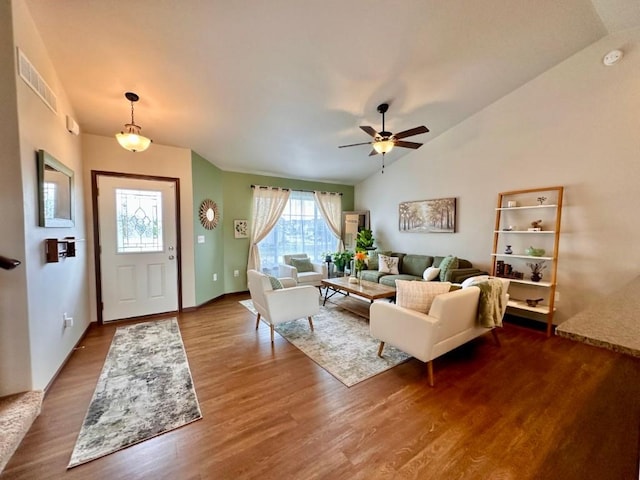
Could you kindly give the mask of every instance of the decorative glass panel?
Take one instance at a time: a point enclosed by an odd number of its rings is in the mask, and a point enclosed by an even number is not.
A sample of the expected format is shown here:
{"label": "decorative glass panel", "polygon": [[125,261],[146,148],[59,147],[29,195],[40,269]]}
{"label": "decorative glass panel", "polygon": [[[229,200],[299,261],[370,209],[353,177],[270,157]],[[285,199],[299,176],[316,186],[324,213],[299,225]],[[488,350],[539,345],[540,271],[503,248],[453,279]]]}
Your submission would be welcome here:
{"label": "decorative glass panel", "polygon": [[162,193],[157,191],[122,189],[116,189],[116,212],[117,234],[117,253],[163,252],[162,209]]}

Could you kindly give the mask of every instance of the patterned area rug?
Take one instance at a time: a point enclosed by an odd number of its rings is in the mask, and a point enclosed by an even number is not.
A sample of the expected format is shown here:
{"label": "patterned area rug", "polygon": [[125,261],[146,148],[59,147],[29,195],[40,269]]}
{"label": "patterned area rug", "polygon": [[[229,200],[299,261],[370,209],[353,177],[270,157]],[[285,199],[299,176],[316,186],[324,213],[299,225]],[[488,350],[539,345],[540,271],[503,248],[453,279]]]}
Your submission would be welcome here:
{"label": "patterned area rug", "polygon": [[148,439],[202,418],[182,340],[177,320],[173,318],[168,320],[154,321],[118,328],[115,333],[91,402],[67,468],[79,465]]}
{"label": "patterned area rug", "polygon": [[[407,360],[410,356],[389,345],[385,345],[384,358],[377,357],[379,341],[370,336],[368,320],[329,304],[325,307],[320,307],[320,313],[313,317],[314,331],[310,330],[308,322],[304,319],[278,324],[275,330],[319,365],[348,387],[352,386],[391,368]],[[257,314],[250,299],[239,302],[252,312]]]}

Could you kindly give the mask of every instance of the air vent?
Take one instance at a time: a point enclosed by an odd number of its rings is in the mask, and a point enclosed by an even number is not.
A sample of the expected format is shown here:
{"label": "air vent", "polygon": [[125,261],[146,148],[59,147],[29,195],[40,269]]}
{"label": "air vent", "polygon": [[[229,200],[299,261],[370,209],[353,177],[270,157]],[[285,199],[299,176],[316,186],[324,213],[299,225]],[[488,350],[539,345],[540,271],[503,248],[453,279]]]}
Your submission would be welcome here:
{"label": "air vent", "polygon": [[36,69],[20,49],[18,49],[18,70],[20,76],[54,113],[57,113],[57,97]]}

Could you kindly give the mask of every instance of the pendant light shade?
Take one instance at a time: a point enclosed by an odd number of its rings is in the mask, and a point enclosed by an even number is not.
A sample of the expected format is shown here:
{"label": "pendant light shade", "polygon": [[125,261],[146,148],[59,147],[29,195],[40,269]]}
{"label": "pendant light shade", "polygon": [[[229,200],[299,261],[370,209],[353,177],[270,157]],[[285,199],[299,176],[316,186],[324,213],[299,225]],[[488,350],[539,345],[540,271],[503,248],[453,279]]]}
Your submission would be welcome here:
{"label": "pendant light shade", "polygon": [[146,150],[151,144],[152,140],[140,134],[141,127],[134,123],[134,108],[133,104],[139,100],[139,96],[132,92],[126,92],[125,96],[131,103],[131,123],[125,124],[125,130],[117,134],[116,135],[116,139],[121,146],[127,150],[134,152],[141,152]]}

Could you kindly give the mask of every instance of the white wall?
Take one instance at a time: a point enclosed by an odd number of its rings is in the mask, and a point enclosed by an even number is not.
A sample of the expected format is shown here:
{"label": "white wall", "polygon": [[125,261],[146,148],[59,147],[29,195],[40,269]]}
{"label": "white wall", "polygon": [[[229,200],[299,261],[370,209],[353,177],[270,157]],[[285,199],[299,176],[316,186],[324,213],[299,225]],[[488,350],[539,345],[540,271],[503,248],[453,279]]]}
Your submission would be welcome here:
{"label": "white wall", "polygon": [[[130,152],[120,147],[115,138],[84,134],[82,138],[82,147],[84,162],[83,180],[86,187],[84,199],[87,213],[87,224],[93,225],[93,214],[91,206],[91,170],[179,178],[182,260],[181,258],[183,307],[195,307],[194,239],[191,158],[191,153],[189,149],[166,146],[153,143],[145,152]],[[95,300],[95,270],[93,260],[90,264],[91,279],[91,314],[94,322],[97,318]],[[88,235],[88,250],[93,259],[93,230]],[[114,124],[114,133],[120,127]]]}
{"label": "white wall", "polygon": [[[76,199],[83,197],[83,186],[81,180],[82,162],[79,136],[73,136],[66,131],[65,118],[67,114],[73,117],[73,111],[24,2],[14,0],[12,4],[14,37],[15,45],[23,51],[57,96],[58,113],[51,111],[17,74],[14,60],[13,65],[16,85],[20,147],[20,165],[22,177],[22,196],[25,260],[24,265],[27,281],[25,290],[28,300],[28,317],[15,319],[29,330],[30,388],[43,389],[51,380],[89,324],[87,263],[85,236],[84,208],[81,201],[75,202],[75,228],[43,228],[38,226],[38,197],[36,159],[35,151],[44,149],[76,173],[75,191]],[[73,236],[79,239],[76,257],[49,264],[45,263],[44,238],[59,238]],[[75,320],[74,327],[64,328],[63,316],[65,312]],[[23,368],[19,375],[26,375]]]}
{"label": "white wall", "polygon": [[[356,209],[371,209],[372,230],[384,248],[405,252],[441,255],[452,254],[468,259],[481,268],[490,270],[495,208],[498,192],[519,189],[564,185],[565,193],[558,267],[558,290],[561,294],[554,323],[560,323],[608,293],[617,289],[638,275],[640,262],[640,224],[637,220],[640,209],[640,88],[640,30],[636,29],[604,38],[580,52],[388,167],[383,174],[374,175],[356,187]],[[458,234],[408,234],[398,232],[398,202],[456,196],[458,200]],[[601,61],[604,54],[615,47],[627,52],[622,62],[612,67],[604,67]]]}
{"label": "white wall", "polygon": [[[2,123],[0,130],[0,165],[2,169],[0,176],[0,206],[2,229],[0,237],[0,255],[24,261],[25,257],[24,224],[24,214],[22,206],[22,177],[20,157],[20,143],[17,119],[17,102],[15,69],[10,67],[16,64],[14,52],[11,2],[0,2],[0,64],[4,66],[0,71],[0,116]],[[31,371],[27,298],[27,281],[26,270],[24,264],[13,270],[0,270],[0,396],[31,389]]]}

